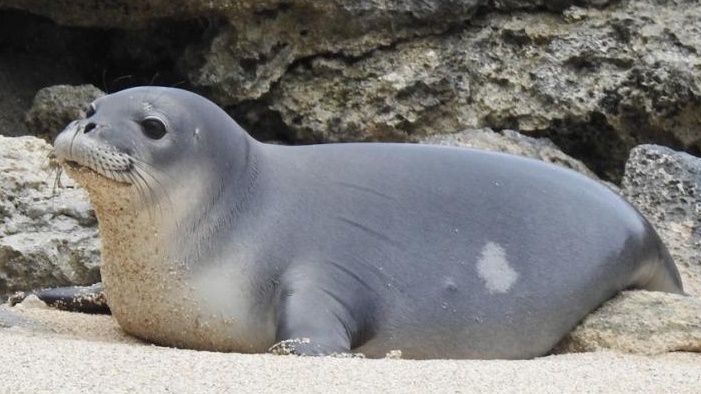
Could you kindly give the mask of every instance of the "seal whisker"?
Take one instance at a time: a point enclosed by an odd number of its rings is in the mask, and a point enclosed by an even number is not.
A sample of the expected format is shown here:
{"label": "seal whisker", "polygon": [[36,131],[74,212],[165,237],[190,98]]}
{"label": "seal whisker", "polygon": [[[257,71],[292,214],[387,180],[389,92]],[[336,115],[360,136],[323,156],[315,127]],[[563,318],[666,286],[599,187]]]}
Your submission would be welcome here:
{"label": "seal whisker", "polygon": [[173,181],[177,181],[178,180],[174,177],[163,171],[159,170],[151,164],[145,161],[144,161],[132,156],[130,156],[131,161],[132,159],[132,164],[136,164],[137,163],[141,164],[143,168],[147,169],[156,173],[159,175],[162,175],[168,178]]}
{"label": "seal whisker", "polygon": [[149,205],[149,218],[153,220],[150,204],[148,204],[148,199],[145,188],[148,186],[141,183],[143,182],[132,172],[130,173],[126,173],[126,176],[131,180],[132,184],[136,188],[139,195],[140,203],[145,205]]}
{"label": "seal whisker", "polygon": [[[149,193],[152,203],[152,210],[154,205],[161,217],[165,217],[165,210],[172,214],[176,211],[176,207],[169,194],[165,185],[154,175],[150,172],[148,163],[138,160],[132,161],[134,174],[139,177]],[[175,215],[176,222],[175,223],[176,227],[180,227],[180,219]],[[159,194],[162,196],[165,203],[166,209],[163,208]],[[153,181],[153,183],[148,181],[147,177]]]}
{"label": "seal whisker", "polygon": [[123,75],[118,77],[114,79],[113,79],[112,83],[115,84],[116,82],[120,82],[120,81],[129,79],[133,79],[133,75],[127,74],[128,75]]}
{"label": "seal whisker", "polygon": [[[144,191],[144,198],[147,202],[149,217],[150,221],[153,222],[157,216],[164,217],[164,211],[161,205],[158,193],[147,180],[139,169],[135,166],[133,171],[133,175],[143,187]],[[168,197],[167,192],[161,191],[164,196]]]}
{"label": "seal whisker", "polygon": [[78,129],[76,128],[71,139],[69,147],[69,155],[72,159],[74,157],[73,154],[73,150],[74,142],[76,139],[78,135]]}
{"label": "seal whisker", "polygon": [[153,76],[149,84],[149,85],[153,85],[155,81],[159,76],[159,72],[156,72]]}
{"label": "seal whisker", "polygon": [[152,191],[148,183],[139,172],[138,168],[135,167],[130,174],[130,176],[134,181],[135,185],[138,189],[142,198],[142,201],[147,205],[151,205],[156,202],[152,195]]}
{"label": "seal whisker", "polygon": [[136,160],[133,164],[135,173],[143,180],[147,187],[151,190],[153,189],[151,184],[143,177],[146,175],[156,183],[161,190],[163,195],[168,201],[172,206],[173,202],[170,200],[170,196],[165,192],[166,188],[158,179],[157,177],[150,173],[148,168],[146,166],[147,164],[143,162],[136,162]]}
{"label": "seal whisker", "polygon": [[57,189],[62,187],[61,182],[61,177],[63,169],[56,157],[55,149],[53,149],[47,154],[48,166],[50,169],[50,174],[49,176],[53,175],[54,179],[53,178],[52,192],[53,196],[57,194]]}
{"label": "seal whisker", "polygon": [[61,168],[60,166],[55,168],[55,172],[52,189],[52,192],[55,196],[57,193],[57,189],[62,187],[61,181],[61,177],[63,172],[62,166]]}
{"label": "seal whisker", "polygon": [[164,215],[163,209],[160,203],[158,193],[152,185],[147,180],[144,176],[145,175],[149,176],[152,179],[159,185],[160,189],[160,194],[162,194],[170,205],[172,208],[172,202],[168,194],[162,184],[151,174],[145,169],[134,163],[133,174],[140,179],[143,184],[148,192],[148,194],[150,201],[149,205],[150,209],[157,209],[159,214],[162,216]]}
{"label": "seal whisker", "polygon": [[[143,185],[146,190],[145,195],[150,201],[148,205],[149,218],[152,223],[157,216],[164,217],[164,210],[161,204],[160,199],[158,196],[158,193],[152,185],[147,180],[139,169],[135,167],[133,173],[133,174],[139,181]],[[168,194],[163,190],[161,190],[161,194],[168,198]],[[142,171],[146,174],[150,175],[146,171]]]}
{"label": "seal whisker", "polygon": [[106,174],[110,176],[108,177],[115,180],[121,180],[121,178],[114,170],[110,169],[106,169],[102,166],[100,166],[100,168],[101,172]]}

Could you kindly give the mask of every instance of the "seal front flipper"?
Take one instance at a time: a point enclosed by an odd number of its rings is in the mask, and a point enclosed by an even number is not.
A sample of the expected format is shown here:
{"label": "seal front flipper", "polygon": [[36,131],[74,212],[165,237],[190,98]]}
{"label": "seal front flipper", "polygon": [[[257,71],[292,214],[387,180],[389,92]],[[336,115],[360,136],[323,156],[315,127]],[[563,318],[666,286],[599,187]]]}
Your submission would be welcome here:
{"label": "seal front flipper", "polygon": [[96,314],[109,314],[110,311],[105,298],[103,284],[99,282],[90,286],[77,286],[54,288],[43,289],[26,292],[19,292],[15,294],[8,299],[8,303],[13,306],[21,302],[30,295],[34,295],[51,307],[72,312],[78,312]]}
{"label": "seal front flipper", "polygon": [[356,347],[364,341],[368,334],[367,323],[371,308],[359,294],[364,294],[352,282],[343,277],[331,275],[320,275],[319,267],[310,266],[303,269],[294,270],[282,280],[277,310],[277,324],[276,343],[269,351],[276,354],[312,355],[314,356],[351,353],[351,347]]}
{"label": "seal front flipper", "polygon": [[338,308],[331,305],[330,300],[321,292],[314,289],[288,291],[281,296],[277,320],[276,344],[269,351],[276,354],[288,354],[316,356],[350,352],[351,344],[350,331],[347,327],[353,323],[345,321],[347,317]]}

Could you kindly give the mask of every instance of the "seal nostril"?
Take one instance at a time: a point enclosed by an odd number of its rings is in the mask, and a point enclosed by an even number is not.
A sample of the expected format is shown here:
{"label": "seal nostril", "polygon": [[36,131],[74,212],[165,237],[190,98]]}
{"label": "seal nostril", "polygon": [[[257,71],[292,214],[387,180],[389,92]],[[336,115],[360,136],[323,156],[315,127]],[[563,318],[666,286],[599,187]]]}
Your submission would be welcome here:
{"label": "seal nostril", "polygon": [[97,124],[90,122],[92,123],[88,123],[85,127],[83,131],[85,135],[94,129],[95,129],[96,125]]}

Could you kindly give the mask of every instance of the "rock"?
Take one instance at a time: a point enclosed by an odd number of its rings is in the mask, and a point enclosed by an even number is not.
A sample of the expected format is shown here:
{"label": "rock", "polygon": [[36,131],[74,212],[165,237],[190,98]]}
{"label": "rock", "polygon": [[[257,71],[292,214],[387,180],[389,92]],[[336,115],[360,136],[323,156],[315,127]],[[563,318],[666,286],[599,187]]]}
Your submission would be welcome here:
{"label": "rock", "polygon": [[63,25],[104,28],[142,29],[162,20],[188,20],[199,19],[209,27],[201,43],[192,46],[182,61],[190,80],[195,86],[207,88],[220,104],[229,105],[260,97],[283,75],[291,64],[319,54],[333,54],[355,57],[361,56],[377,48],[391,46],[399,41],[427,35],[440,34],[471,19],[478,9],[495,9],[506,11],[513,9],[564,9],[571,4],[606,4],[601,0],[576,1],[568,0],[527,2],[523,1],[453,0],[333,0],[321,2],[310,0],[255,0],[212,2],[197,0],[181,0],[176,2],[161,0],[119,0],[101,4],[98,8],[92,1],[16,0],[0,0],[0,7],[19,9],[46,16]]}
{"label": "rock", "polygon": [[605,304],[595,312],[584,319],[582,323],[561,342],[554,353],[611,350],[633,353],[656,354],[676,351],[701,352],[701,298],[683,296],[659,292],[637,291],[627,291]]}
{"label": "rock", "polygon": [[0,136],[0,295],[4,296],[15,291],[79,284],[92,284],[100,280],[99,271],[100,254],[97,222],[86,193],[64,174],[59,184],[55,182],[57,171],[50,163],[51,147],[43,140],[32,137],[9,138]]}
{"label": "rock", "polygon": [[[601,178],[619,182],[629,150],[640,143],[655,142],[691,151],[701,151],[701,136],[695,126],[701,123],[701,29],[696,22],[701,18],[701,4],[691,0],[555,0],[401,0],[332,0],[323,2],[308,0],[250,0],[207,2],[196,0],[117,0],[98,4],[88,0],[0,0],[0,8],[21,10],[49,17],[67,27],[21,28],[18,17],[33,26],[47,21],[19,11],[0,11],[0,33],[12,47],[28,48],[25,53],[47,56],[58,51],[77,69],[86,80],[109,91],[137,84],[174,84],[203,92],[240,119],[251,120],[246,126],[255,134],[294,143],[370,140],[416,141],[424,136],[475,128],[516,129],[535,137],[548,137],[566,153],[586,163]],[[35,45],[46,40],[52,45]]]}
{"label": "rock", "polygon": [[45,309],[51,309],[45,302],[40,299],[35,295],[29,295],[20,302],[12,306],[14,306],[20,309],[26,308]]}
{"label": "rock", "polygon": [[585,319],[557,348],[555,352],[575,352],[605,350],[614,350],[637,353],[652,354],[674,351],[690,351],[701,352],[701,296],[701,159],[685,153],[654,145],[641,145],[632,150],[626,166],[622,184],[622,192],[652,223],[670,250],[680,271],[686,292],[692,295],[688,297],[658,292],[637,291],[625,292],[604,305]]}
{"label": "rock", "polygon": [[34,98],[32,106],[26,116],[26,124],[32,135],[40,136],[51,143],[56,136],[67,124],[76,119],[83,117],[85,110],[89,103],[106,94],[92,85],[71,86],[67,85],[58,85],[40,89]]}
{"label": "rock", "polygon": [[297,141],[413,140],[422,136],[471,128],[516,129],[533,136],[548,136],[567,153],[582,160],[600,176],[613,181],[619,181],[629,149],[642,142],[655,141],[686,149],[701,150],[701,136],[697,130],[701,120],[701,75],[696,70],[701,61],[701,29],[695,21],[701,20],[701,3],[679,0],[670,2],[622,1],[605,8],[569,8],[562,15],[538,11],[482,14],[468,25],[445,34],[411,39],[358,58],[338,56],[316,56],[294,65],[268,94],[270,108],[277,111]]}
{"label": "rock", "polygon": [[[0,44],[23,55],[0,58],[0,134],[26,134],[22,117],[37,89],[59,83],[93,83],[107,89],[116,80],[145,85],[166,70],[171,82],[201,89],[219,104],[251,121],[250,129],[265,129],[267,136],[287,142],[386,140],[477,146],[539,158],[593,175],[573,155],[606,179],[619,181],[630,149],[639,143],[653,141],[692,151],[701,151],[701,74],[697,73],[701,59],[701,4],[691,0],[576,0],[428,0],[378,1],[246,0],[210,2],[195,0],[115,0],[98,4],[91,0],[0,0]],[[99,243],[95,220],[86,196],[65,175],[56,197],[46,155],[50,147],[35,139],[0,139],[0,294],[38,287],[95,283],[99,278]],[[623,180],[624,192],[654,224],[675,256],[689,294],[701,294],[701,244],[698,159],[672,151],[642,147],[634,150]],[[571,350],[607,347],[629,351],[694,350],[697,299],[654,294],[655,302],[640,293],[627,293],[603,307],[575,331],[594,329],[571,340]],[[45,92],[27,119],[33,130],[50,131],[74,116],[45,103],[68,103]],[[57,20],[61,27],[24,13],[7,14],[10,7]],[[535,137],[548,137],[567,153],[560,153],[546,139],[524,137],[507,129],[518,129]],[[661,342],[649,347],[642,338],[654,330]],[[495,133],[488,129],[443,136],[437,134],[484,127],[505,131]],[[68,59],[54,72],[51,59]],[[17,29],[25,20],[33,23],[29,29]],[[680,312],[679,321],[666,314]]]}
{"label": "rock", "polygon": [[270,90],[271,86],[281,78],[294,63],[319,54],[333,54],[337,56],[359,57],[377,48],[390,46],[398,41],[426,35],[443,33],[455,25],[470,19],[483,0],[412,0],[398,1],[339,0],[323,1],[298,0],[286,1],[250,2],[235,12],[226,13],[228,24],[219,30],[209,45],[194,48],[184,59],[187,66],[189,80],[196,86],[206,88],[220,105],[233,105],[246,100],[257,99]]}
{"label": "rock", "polygon": [[[0,0],[0,9],[10,9],[21,10],[50,18],[62,25],[71,26],[109,28],[125,28],[134,29],[143,27],[153,20],[170,18],[177,19],[201,17],[225,12],[229,9],[236,10],[238,1],[162,0],[117,0],[106,2],[96,3],[90,0]],[[270,3],[270,1],[261,1],[261,3]]]}
{"label": "rock", "polygon": [[[580,161],[573,158],[564,153],[551,141],[546,138],[534,138],[526,136],[512,130],[504,130],[496,132],[488,128],[483,129],[465,130],[458,133],[435,135],[420,139],[420,143],[474,148],[507,153],[528,157],[559,165],[577,171],[599,181],[599,178]],[[614,185],[606,185],[615,189],[618,189]]]}
{"label": "rock", "polygon": [[573,5],[602,7],[612,2],[611,0],[540,0],[491,0],[490,2],[492,7],[496,9],[505,11],[514,10],[532,10],[547,9],[557,11],[562,11]]}
{"label": "rock", "polygon": [[183,20],[198,19],[210,27],[201,43],[192,46],[182,61],[193,84],[210,90],[219,104],[229,104],[260,97],[286,71],[290,64],[303,58],[321,53],[342,53],[346,55],[357,56],[381,46],[387,46],[400,39],[443,32],[455,24],[468,20],[485,0],[331,0],[322,2],[311,0],[246,0],[216,2],[196,0],[181,0],[176,2],[161,0],[119,0],[97,5],[92,1],[16,0],[0,0],[0,8],[19,9],[46,16],[63,25],[107,28],[140,29],[164,19]]}
{"label": "rock", "polygon": [[[335,20],[337,12],[344,11],[358,15],[365,11],[370,19],[377,17],[375,10],[385,11],[385,18],[395,15],[402,17],[413,16],[418,22],[423,17],[439,11],[447,13],[452,7],[457,14],[466,6],[471,8],[480,7],[505,11],[517,9],[543,9],[562,10],[571,5],[588,6],[604,6],[613,0],[471,0],[467,1],[453,0],[441,1],[423,0],[404,0],[400,1],[378,0],[333,0],[322,3],[309,0],[233,0],[218,1],[184,0],[114,0],[97,4],[90,0],[0,0],[0,8],[17,9],[48,17],[64,25],[88,27],[125,27],[133,29],[138,28],[158,19],[184,19],[208,16],[234,18],[254,13],[261,14],[270,18],[281,12],[290,11],[295,12],[299,9],[326,11],[317,15],[320,19]],[[296,22],[301,25],[305,23],[315,23],[300,17]],[[339,32],[343,31],[341,26]]]}
{"label": "rock", "polygon": [[686,293],[701,296],[701,159],[682,152],[677,152],[665,147],[650,145],[641,145],[632,150],[626,166],[622,185],[623,193],[652,223],[668,247],[681,273]]}
{"label": "rock", "polygon": [[16,310],[10,309],[6,304],[0,304],[0,329],[13,328],[17,327],[21,327],[33,329],[41,329],[41,327],[37,327],[31,320],[24,318],[21,313]]}

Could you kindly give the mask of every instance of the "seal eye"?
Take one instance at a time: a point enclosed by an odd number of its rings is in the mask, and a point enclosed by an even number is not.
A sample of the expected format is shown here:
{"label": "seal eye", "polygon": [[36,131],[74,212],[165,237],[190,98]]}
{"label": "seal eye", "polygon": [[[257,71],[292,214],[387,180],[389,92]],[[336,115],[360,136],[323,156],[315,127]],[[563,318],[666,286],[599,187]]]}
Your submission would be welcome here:
{"label": "seal eye", "polygon": [[90,104],[86,110],[85,111],[85,118],[87,118],[91,117],[95,114],[96,110],[94,104]]}
{"label": "seal eye", "polygon": [[144,134],[149,138],[156,140],[161,139],[166,133],[166,127],[164,123],[160,119],[154,118],[147,118],[142,121],[141,124]]}

